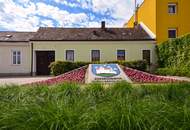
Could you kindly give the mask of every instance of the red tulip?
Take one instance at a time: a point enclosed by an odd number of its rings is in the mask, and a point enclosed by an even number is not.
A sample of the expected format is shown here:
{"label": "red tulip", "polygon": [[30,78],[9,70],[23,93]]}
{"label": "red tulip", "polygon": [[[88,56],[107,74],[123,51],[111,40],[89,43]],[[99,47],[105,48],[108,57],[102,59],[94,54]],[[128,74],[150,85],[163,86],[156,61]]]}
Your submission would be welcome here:
{"label": "red tulip", "polygon": [[32,85],[42,85],[40,84],[50,85],[59,83],[68,82],[83,83],[84,83],[85,75],[86,71],[86,67],[82,67],[78,69],[76,69],[74,70],[58,76],[47,80],[36,82],[29,84]]}
{"label": "red tulip", "polygon": [[[165,83],[180,82],[175,79],[167,78],[169,77],[159,76],[155,75],[144,72],[137,70],[126,67],[124,69],[125,74],[134,82],[139,83]],[[85,76],[87,67],[82,67],[78,69],[76,69],[74,70],[61,75],[55,77],[47,80],[32,83],[29,85],[39,85],[44,84],[49,85],[61,83],[66,82],[84,83],[85,81]]]}
{"label": "red tulip", "polygon": [[141,83],[167,83],[176,82],[180,82],[175,79],[170,78],[162,76],[159,76],[151,74],[137,70],[126,67],[125,67],[124,71],[127,76],[134,82]]}

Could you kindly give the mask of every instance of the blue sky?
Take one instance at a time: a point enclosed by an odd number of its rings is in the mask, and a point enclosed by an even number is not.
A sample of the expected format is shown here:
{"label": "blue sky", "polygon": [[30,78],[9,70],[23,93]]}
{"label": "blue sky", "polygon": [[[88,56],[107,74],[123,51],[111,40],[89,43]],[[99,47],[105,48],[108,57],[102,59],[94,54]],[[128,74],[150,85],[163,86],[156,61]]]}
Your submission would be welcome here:
{"label": "blue sky", "polygon": [[[125,22],[130,18],[133,13],[134,7],[134,0],[0,0],[0,31],[36,31],[40,27],[99,27],[102,20],[106,21],[106,26],[111,27],[122,27]],[[138,3],[140,3],[144,0],[138,0]]]}

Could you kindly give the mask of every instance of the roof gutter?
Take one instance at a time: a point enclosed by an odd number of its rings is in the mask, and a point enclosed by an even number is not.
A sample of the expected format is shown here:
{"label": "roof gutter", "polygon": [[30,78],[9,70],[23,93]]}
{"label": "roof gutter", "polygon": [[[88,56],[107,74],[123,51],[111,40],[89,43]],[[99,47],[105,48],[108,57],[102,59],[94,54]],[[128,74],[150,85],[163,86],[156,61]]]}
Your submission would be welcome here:
{"label": "roof gutter", "polygon": [[32,40],[30,41],[36,42],[38,41],[39,43],[40,41],[43,42],[50,41],[48,42],[54,41],[61,42],[59,41],[66,42],[82,42],[80,41],[86,42],[84,41],[91,42],[100,42],[105,41],[103,42],[107,41],[105,42],[115,41],[119,41],[117,42],[122,41],[155,41],[155,38],[152,38],[152,37],[148,39],[130,39],[124,40],[126,39],[122,40],[123,39],[117,40],[113,39],[109,39],[105,40],[107,39],[99,40]]}

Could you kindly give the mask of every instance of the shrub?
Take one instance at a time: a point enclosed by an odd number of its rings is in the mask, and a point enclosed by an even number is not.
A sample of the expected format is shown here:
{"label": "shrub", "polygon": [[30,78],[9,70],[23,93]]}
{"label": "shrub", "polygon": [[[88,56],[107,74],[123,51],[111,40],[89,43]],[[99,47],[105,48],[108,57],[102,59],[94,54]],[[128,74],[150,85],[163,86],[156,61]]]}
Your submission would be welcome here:
{"label": "shrub", "polygon": [[177,66],[184,65],[190,65],[190,47],[190,34],[173,40],[169,40],[157,46],[158,60],[158,64],[159,62],[160,67]]}
{"label": "shrub", "polygon": [[[51,68],[51,73],[56,76],[72,70],[75,69],[79,68],[83,66],[91,64],[92,62],[73,62],[61,61],[58,61],[51,63],[49,67]],[[139,60],[137,61],[116,61],[100,62],[93,62],[95,64],[113,63],[117,63],[117,64],[129,67],[135,69],[139,70],[144,71],[147,69],[147,62],[143,60]]]}
{"label": "shrub", "polygon": [[131,68],[143,71],[146,71],[148,63],[147,65],[147,62],[144,60],[139,60],[135,61],[110,61],[105,63],[117,63],[117,64],[125,66]]}
{"label": "shrub", "polygon": [[138,61],[126,62],[125,66],[131,68],[143,71],[146,71],[148,63],[147,65],[147,62],[145,60],[142,60]]}
{"label": "shrub", "polygon": [[171,67],[169,68],[158,68],[155,73],[161,75],[165,75],[168,76],[166,75],[175,76],[186,76],[190,77],[190,73],[189,68],[185,67]]}
{"label": "shrub", "polygon": [[179,38],[177,38],[173,40],[169,40],[157,46],[158,61],[160,69],[157,70],[157,73],[167,75],[174,75],[185,76],[189,76],[190,66],[190,34],[187,35]]}
{"label": "shrub", "polygon": [[61,61],[57,61],[52,63],[51,63],[49,67],[50,67],[51,71],[52,74],[57,76],[58,75],[62,74],[66,72],[70,71],[74,69],[76,69],[89,64],[88,62],[71,62]]}

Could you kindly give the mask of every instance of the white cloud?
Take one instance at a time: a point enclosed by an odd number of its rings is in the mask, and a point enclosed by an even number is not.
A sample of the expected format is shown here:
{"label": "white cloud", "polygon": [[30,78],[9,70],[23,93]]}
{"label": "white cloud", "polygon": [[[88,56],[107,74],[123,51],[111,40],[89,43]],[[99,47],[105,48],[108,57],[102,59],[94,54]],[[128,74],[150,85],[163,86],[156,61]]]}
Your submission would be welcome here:
{"label": "white cloud", "polygon": [[55,0],[55,2],[59,3],[72,7],[78,7],[79,5],[77,3],[69,2],[65,0]]}
{"label": "white cloud", "polygon": [[20,0],[18,1],[27,3],[31,0]]}
{"label": "white cloud", "polygon": [[[92,0],[92,8],[94,12],[101,12],[99,13],[106,14],[104,13],[109,12],[113,18],[118,19],[115,21],[119,21],[117,23],[122,20],[122,24],[130,18],[133,13],[133,7],[135,6],[131,6],[134,4],[133,0]],[[120,24],[117,26],[121,26],[121,24]]]}
{"label": "white cloud", "polygon": [[90,27],[100,27],[101,26],[99,22],[89,22],[88,25]]}
{"label": "white cloud", "polygon": [[0,27],[6,28],[6,29],[10,30],[25,31],[34,31],[38,29],[39,19],[39,18],[35,16],[30,16],[32,17],[24,18],[19,17],[21,18],[13,18],[12,21],[10,21],[2,20],[0,23]]}
{"label": "white cloud", "polygon": [[27,5],[29,6],[25,8],[16,4],[11,0],[7,0],[2,2],[1,1],[2,9],[0,12],[0,19],[1,19],[0,23],[0,27],[7,28],[5,29],[12,30],[25,31],[29,30],[31,31],[36,30],[39,23],[39,18],[34,15],[33,16],[33,12],[35,12],[35,5],[33,4]]}
{"label": "white cloud", "polygon": [[80,23],[84,21],[88,20],[88,16],[84,13],[69,13],[69,12],[64,10],[60,10],[60,9],[51,5],[47,5],[43,3],[37,3],[37,14],[41,15],[45,17],[51,18],[55,20],[59,23],[59,26],[62,26],[69,25],[69,26],[74,23]]}
{"label": "white cloud", "polygon": [[[131,16],[133,14],[134,0],[76,0],[76,2],[72,2],[68,0],[53,0],[59,4],[63,4],[70,7],[71,9],[75,7],[84,9],[89,10],[89,13],[87,12],[78,11],[77,13],[70,12],[64,9],[59,8],[54,5],[46,4],[48,3],[39,2],[35,3],[30,0],[18,0],[19,2],[18,4],[13,0],[0,0],[0,28],[4,28],[8,30],[29,31],[33,31],[37,30],[41,26],[54,26],[55,24],[58,26],[65,27],[63,26],[72,27],[73,25],[77,25],[80,27],[100,27],[100,21],[105,19],[107,26],[112,27],[122,27],[123,25]],[[94,13],[104,15],[100,19],[95,17]],[[105,14],[111,18],[104,17]],[[138,0],[141,2],[144,0]]]}
{"label": "white cloud", "polygon": [[44,20],[40,22],[45,26],[52,27],[54,26],[52,25],[54,25],[52,20]]}
{"label": "white cloud", "polygon": [[26,17],[27,15],[32,14],[34,13],[36,9],[34,4],[32,3],[30,4],[25,8],[19,5],[18,5],[11,0],[5,0],[7,1],[3,2],[4,8],[3,7],[4,13],[11,15],[22,17]]}
{"label": "white cloud", "polygon": [[2,7],[0,11],[0,19],[1,19],[0,23],[0,27],[2,27],[9,30],[26,31],[36,31],[39,27],[40,26],[53,26],[53,22],[52,20],[42,19],[40,18],[41,16],[46,18],[55,20],[58,24],[58,26],[72,26],[73,23],[79,23],[85,21],[89,20],[88,19],[87,15],[84,13],[71,13],[65,10],[62,10],[57,7],[43,3],[42,2],[34,4],[35,3],[30,2],[24,7],[13,2],[13,0],[9,0],[1,2],[3,0],[0,0],[0,2],[4,5],[0,6]]}
{"label": "white cloud", "polygon": [[[74,7],[80,7],[86,9],[92,10],[93,12],[98,13],[104,15],[109,15],[113,18],[116,19],[114,23],[118,25],[109,24],[113,26],[115,26],[122,27],[124,23],[128,20],[129,20],[133,13],[134,7],[134,0],[76,0],[77,3],[72,3],[76,6]],[[64,0],[55,0],[56,2],[69,6],[68,2],[67,2]],[[143,0],[137,0],[138,3],[142,3]],[[113,23],[112,21],[108,21],[108,23]]]}

